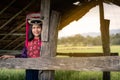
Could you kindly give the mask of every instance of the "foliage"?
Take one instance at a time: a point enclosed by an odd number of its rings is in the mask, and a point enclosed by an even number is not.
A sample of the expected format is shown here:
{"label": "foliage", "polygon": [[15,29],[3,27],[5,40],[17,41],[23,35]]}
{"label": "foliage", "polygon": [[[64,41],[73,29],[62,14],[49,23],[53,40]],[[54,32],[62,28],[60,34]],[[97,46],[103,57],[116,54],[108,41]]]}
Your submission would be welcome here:
{"label": "foliage", "polygon": [[114,45],[120,45],[120,33],[118,34],[111,35],[111,44]]}
{"label": "foliage", "polygon": [[[67,46],[67,45],[76,46],[92,46],[90,45],[94,46],[98,45],[102,45],[101,36],[99,36],[93,37],[88,35],[87,37],[86,35],[86,37],[79,34],[76,35],[67,37],[65,37],[58,39],[58,45],[62,45]],[[120,33],[116,33],[118,34],[114,34],[110,36],[110,44],[113,45],[120,45]]]}

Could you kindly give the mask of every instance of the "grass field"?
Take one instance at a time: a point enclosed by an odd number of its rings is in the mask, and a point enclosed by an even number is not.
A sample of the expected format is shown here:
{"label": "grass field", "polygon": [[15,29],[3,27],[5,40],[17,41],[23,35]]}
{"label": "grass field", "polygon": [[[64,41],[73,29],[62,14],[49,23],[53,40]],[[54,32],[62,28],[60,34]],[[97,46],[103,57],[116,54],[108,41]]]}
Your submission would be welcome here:
{"label": "grass field", "polygon": [[[79,71],[64,71],[60,70],[62,71],[56,71],[55,76],[55,80],[102,80],[102,72],[95,72],[91,71],[85,72],[81,71],[83,72]],[[67,53],[70,52],[68,53],[73,52],[102,52],[102,47],[100,46],[92,46],[82,47],[78,46],[76,47],[70,46],[65,46],[67,47],[63,46],[60,46],[60,44],[57,48],[57,52]],[[24,79],[25,75],[25,71],[24,73],[25,70],[21,70],[9,69],[0,69],[0,80],[26,80]],[[111,72],[111,80],[120,80],[120,72]],[[111,46],[111,52],[118,52],[120,55],[120,46]]]}
{"label": "grass field", "polygon": [[[66,46],[58,45],[57,48],[57,52],[66,53],[87,53],[92,52],[90,53],[94,52],[92,53],[97,52],[103,52],[102,47],[103,46],[88,46],[84,47],[78,46]],[[110,48],[111,52],[116,52],[120,54],[120,46],[111,46]]]}

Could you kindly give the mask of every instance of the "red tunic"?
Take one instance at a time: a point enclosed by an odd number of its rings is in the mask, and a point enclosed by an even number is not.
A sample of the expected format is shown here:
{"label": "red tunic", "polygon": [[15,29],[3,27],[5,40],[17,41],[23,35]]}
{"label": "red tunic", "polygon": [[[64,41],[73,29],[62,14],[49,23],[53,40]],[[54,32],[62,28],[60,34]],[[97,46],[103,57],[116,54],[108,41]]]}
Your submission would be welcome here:
{"label": "red tunic", "polygon": [[33,40],[28,42],[27,54],[28,58],[35,58],[40,57],[40,53],[41,41],[40,39],[33,39]]}

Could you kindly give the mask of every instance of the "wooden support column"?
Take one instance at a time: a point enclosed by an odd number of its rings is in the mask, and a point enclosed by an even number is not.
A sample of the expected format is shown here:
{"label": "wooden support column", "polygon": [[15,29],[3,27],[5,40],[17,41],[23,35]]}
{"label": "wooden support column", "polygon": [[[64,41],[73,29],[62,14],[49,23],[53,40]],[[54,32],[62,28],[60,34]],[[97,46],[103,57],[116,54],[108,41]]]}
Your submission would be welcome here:
{"label": "wooden support column", "polygon": [[[59,13],[55,12],[52,12],[51,14],[51,18],[50,15],[50,0],[41,0],[41,16],[43,19],[43,25],[41,38],[42,40],[41,53],[41,57],[54,57],[56,54],[57,40],[57,27],[59,20]],[[43,75],[39,75],[39,80],[54,80],[54,71],[46,70],[44,70],[42,74]]]}
{"label": "wooden support column", "polygon": [[[103,0],[99,0],[99,4],[100,18],[100,24],[101,34],[102,42],[103,52],[105,56],[110,56],[110,48],[109,41],[110,43],[109,38],[109,21],[104,19],[104,11],[103,4]],[[110,72],[105,71],[104,73],[103,71],[103,80],[110,80]]]}
{"label": "wooden support column", "polygon": [[[57,45],[57,41],[58,31],[57,27],[59,23],[59,20],[60,16],[58,12],[52,11],[50,19],[51,23],[50,21],[49,34],[49,41],[45,42],[47,41],[43,41],[42,43],[41,52],[41,57],[55,57],[56,53]],[[54,80],[54,71],[52,70],[44,70],[42,74],[43,75],[39,75],[39,80]]]}
{"label": "wooden support column", "polygon": [[49,29],[49,25],[50,19],[49,21],[50,13],[50,0],[41,0],[41,8],[40,12],[41,14],[41,18],[44,19],[43,22],[42,35],[41,34],[42,40],[43,41],[48,41],[49,36],[48,35],[49,31],[48,33]]}
{"label": "wooden support column", "polygon": [[[41,37],[42,41],[41,52],[40,53],[41,57],[50,57],[50,50],[49,45],[49,41],[48,37],[49,39],[48,35],[49,31],[48,33],[50,25],[50,0],[41,0],[41,4],[40,11],[42,20],[43,18],[43,23]],[[54,73],[52,71],[44,70],[42,74],[41,75],[41,71],[39,71],[39,80],[51,80],[52,77],[53,79],[53,76],[52,76]]]}

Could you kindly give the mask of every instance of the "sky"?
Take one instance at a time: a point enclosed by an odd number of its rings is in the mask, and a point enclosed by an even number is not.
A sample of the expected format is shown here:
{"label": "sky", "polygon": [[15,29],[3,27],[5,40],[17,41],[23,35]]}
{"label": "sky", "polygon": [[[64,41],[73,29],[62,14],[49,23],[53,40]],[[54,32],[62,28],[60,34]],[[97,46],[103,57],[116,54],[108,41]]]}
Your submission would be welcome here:
{"label": "sky", "polygon": [[[61,30],[60,30],[58,34],[58,38],[70,36],[77,34],[79,34],[91,32],[100,32],[99,12],[99,6],[95,6],[97,7],[92,8],[89,12],[80,19],[78,21],[74,21],[72,22]],[[120,29],[120,7],[111,3],[112,4],[108,4],[104,3],[104,13],[105,19],[109,19],[110,21],[110,30],[115,29]]]}

